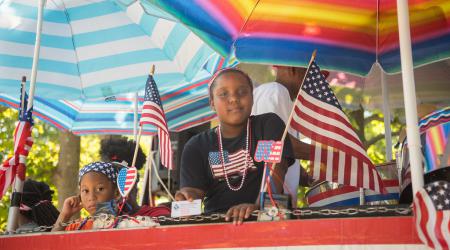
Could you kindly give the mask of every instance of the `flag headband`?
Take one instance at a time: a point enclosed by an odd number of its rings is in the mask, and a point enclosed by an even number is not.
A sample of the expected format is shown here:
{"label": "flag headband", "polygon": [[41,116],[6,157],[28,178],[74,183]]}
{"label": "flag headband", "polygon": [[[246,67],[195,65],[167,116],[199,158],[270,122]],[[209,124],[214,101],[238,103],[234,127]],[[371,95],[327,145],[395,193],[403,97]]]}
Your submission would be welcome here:
{"label": "flag headband", "polygon": [[86,174],[90,172],[95,172],[103,174],[111,181],[115,184],[117,183],[118,168],[113,165],[112,163],[106,162],[93,162],[83,167],[79,172],[79,183],[81,182],[81,178]]}

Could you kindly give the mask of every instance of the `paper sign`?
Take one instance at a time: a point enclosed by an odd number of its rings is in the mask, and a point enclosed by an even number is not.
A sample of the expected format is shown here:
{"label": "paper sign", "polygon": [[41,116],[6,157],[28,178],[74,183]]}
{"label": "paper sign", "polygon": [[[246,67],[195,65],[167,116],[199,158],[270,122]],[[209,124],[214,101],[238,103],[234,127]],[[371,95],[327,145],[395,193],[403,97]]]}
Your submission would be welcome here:
{"label": "paper sign", "polygon": [[171,217],[180,217],[196,215],[200,215],[201,213],[201,199],[196,199],[191,202],[189,201],[176,201],[172,202]]}

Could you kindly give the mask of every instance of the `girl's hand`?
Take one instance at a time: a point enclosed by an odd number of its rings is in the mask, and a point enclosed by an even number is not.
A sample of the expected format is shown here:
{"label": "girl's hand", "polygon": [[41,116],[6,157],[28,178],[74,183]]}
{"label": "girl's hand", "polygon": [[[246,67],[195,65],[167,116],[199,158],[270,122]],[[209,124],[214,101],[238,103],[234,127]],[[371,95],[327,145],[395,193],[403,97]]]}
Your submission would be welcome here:
{"label": "girl's hand", "polygon": [[63,224],[68,222],[73,215],[81,210],[82,207],[81,200],[80,196],[73,196],[68,198],[64,201],[63,207],[52,229],[52,231],[63,231],[67,225],[63,225]]}
{"label": "girl's hand", "polygon": [[242,224],[244,219],[248,219],[253,211],[259,208],[256,204],[244,203],[245,204],[240,204],[232,207],[227,211],[226,215],[225,220],[228,221],[232,218],[233,218],[233,224],[236,225],[240,225]]}
{"label": "girl's hand", "polygon": [[61,213],[64,217],[68,219],[74,215],[75,214],[79,212],[82,208],[81,200],[80,196],[71,196],[64,201],[63,207]]}
{"label": "girl's hand", "polygon": [[185,187],[176,192],[175,197],[174,197],[176,201],[180,201],[187,200],[192,202],[193,200],[197,199],[201,199],[204,197],[205,193],[203,190],[197,188]]}

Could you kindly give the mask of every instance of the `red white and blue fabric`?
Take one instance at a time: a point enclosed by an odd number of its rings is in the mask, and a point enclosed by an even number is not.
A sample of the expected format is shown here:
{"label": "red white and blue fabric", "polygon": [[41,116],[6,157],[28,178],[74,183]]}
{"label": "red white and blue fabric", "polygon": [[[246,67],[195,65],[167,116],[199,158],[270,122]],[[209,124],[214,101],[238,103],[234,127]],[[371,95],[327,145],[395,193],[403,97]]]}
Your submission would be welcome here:
{"label": "red white and blue fabric", "polygon": [[[209,152],[209,162],[212,173],[214,178],[220,179],[225,177],[225,171],[227,174],[227,176],[237,175],[241,175],[244,171],[247,166],[247,169],[247,170],[256,169],[256,167],[253,162],[253,161],[249,155],[246,156],[246,150],[242,149],[234,153],[230,154],[225,149],[223,152],[224,164],[222,164],[221,153],[217,151],[213,152]],[[246,166],[246,159],[247,157],[247,164]]]}
{"label": "red white and blue fabric", "polygon": [[32,116],[33,109],[32,107],[27,111],[27,105],[28,97],[26,93],[22,99],[22,93],[20,99],[24,101],[23,110],[19,110],[19,121],[15,128],[14,135],[14,154],[11,158],[6,159],[0,167],[0,195],[3,196],[6,192],[10,185],[12,185],[14,181],[16,174],[23,182],[25,178],[26,159],[33,143],[32,136],[33,119]]}
{"label": "red white and blue fabric", "polygon": [[86,174],[90,172],[95,172],[103,174],[110,180],[115,184],[116,184],[118,172],[119,170],[112,163],[108,162],[104,162],[98,161],[100,162],[94,162],[90,163],[79,170],[79,184],[81,181],[82,177]]}
{"label": "red white and blue fabric", "polygon": [[281,141],[265,140],[258,141],[258,142],[254,158],[256,160],[255,161],[259,162],[263,161],[267,163],[279,163],[281,160],[282,147],[282,143]]}
{"label": "red white and blue fabric", "polygon": [[[360,204],[360,193],[359,188],[354,187],[350,186],[344,186],[336,189],[330,190],[324,192],[318,193],[312,193],[307,197],[308,205],[311,207],[322,207],[326,206],[330,207],[343,206],[351,206]],[[371,190],[365,190],[365,202],[369,203],[372,202],[394,200],[399,200],[399,181],[396,179],[392,179],[390,180],[383,180],[384,186],[388,193],[382,194],[378,193]]]}
{"label": "red white and blue fabric", "polygon": [[304,82],[294,106],[294,114],[290,126],[304,135],[312,139],[313,145],[311,148],[311,167],[314,179],[323,180],[339,183],[340,184],[369,189],[379,192],[383,190],[383,186],[381,178],[369,158],[361,142],[341,107],[336,97],[324,77],[320,72],[319,66],[313,61],[308,69]]}
{"label": "red white and blue fabric", "polygon": [[414,198],[413,208],[415,217],[415,223],[418,235],[422,242],[428,246],[435,249],[449,249],[450,245],[450,183],[445,181],[438,181],[432,183],[426,184],[423,189],[419,190],[416,194]]}
{"label": "red white and blue fabric", "polygon": [[167,123],[164,111],[162,105],[161,100],[156,83],[154,80],[152,75],[149,75],[146,84],[145,89],[144,104],[142,109],[142,113],[140,121],[140,125],[149,124],[153,125],[157,128],[159,143],[159,148],[161,163],[169,169],[173,169],[172,156],[173,152],[172,151],[170,137]]}
{"label": "red white and blue fabric", "polygon": [[124,167],[119,171],[117,179],[117,184],[120,194],[121,192],[122,197],[127,197],[129,193],[132,189],[136,182],[138,174],[137,169],[134,167]]}

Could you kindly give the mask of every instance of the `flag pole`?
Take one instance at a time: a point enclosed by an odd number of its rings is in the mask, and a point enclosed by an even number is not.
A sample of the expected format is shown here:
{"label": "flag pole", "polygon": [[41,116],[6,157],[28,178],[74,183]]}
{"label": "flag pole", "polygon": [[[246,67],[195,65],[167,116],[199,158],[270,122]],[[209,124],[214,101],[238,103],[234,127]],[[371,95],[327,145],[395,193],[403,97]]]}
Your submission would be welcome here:
{"label": "flag pole", "polygon": [[[135,141],[136,141],[136,144],[133,159],[131,166],[135,166],[139,145],[142,134],[143,126],[141,125],[140,124],[138,134]],[[155,71],[155,65],[152,65],[150,69],[149,75],[153,76]]]}
{"label": "flag pole", "polygon": [[[306,78],[307,73],[305,73],[305,74],[303,78],[298,92],[292,109],[288,120],[286,124],[285,123],[285,128],[281,139],[283,150],[282,148],[281,155],[282,155],[284,147],[284,141],[287,135],[288,129],[292,119],[294,113],[295,107],[296,102],[297,104],[298,97],[300,94],[302,90],[302,87]],[[317,51],[318,50],[314,50],[312,53],[311,58],[310,60],[306,71],[307,72],[308,72],[310,68],[312,63],[315,59]],[[273,172],[275,169],[275,163],[272,163],[272,167],[271,167],[269,175],[272,176]],[[263,176],[263,182],[264,182],[266,178],[265,173]],[[264,189],[264,192],[268,191],[267,190],[267,184]]]}

